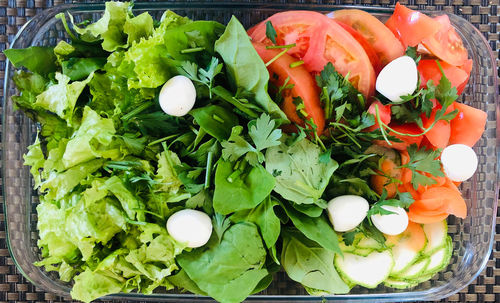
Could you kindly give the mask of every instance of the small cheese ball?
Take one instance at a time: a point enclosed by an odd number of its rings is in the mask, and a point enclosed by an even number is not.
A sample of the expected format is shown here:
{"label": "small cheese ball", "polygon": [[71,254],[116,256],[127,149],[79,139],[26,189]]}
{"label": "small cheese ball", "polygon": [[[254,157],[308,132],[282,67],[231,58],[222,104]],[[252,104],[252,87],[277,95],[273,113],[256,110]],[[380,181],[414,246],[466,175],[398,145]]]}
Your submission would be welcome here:
{"label": "small cheese ball", "polygon": [[159,104],[163,111],[168,115],[180,117],[186,115],[194,106],[196,98],[196,90],[191,80],[185,76],[179,75],[171,78],[163,85],[159,95]]}
{"label": "small cheese ball", "polygon": [[212,223],[210,217],[205,213],[197,210],[189,209],[185,209],[177,212],[170,216],[166,225],[169,235],[177,241],[186,244],[187,247],[194,248],[200,247],[204,245],[209,241],[212,231]]}

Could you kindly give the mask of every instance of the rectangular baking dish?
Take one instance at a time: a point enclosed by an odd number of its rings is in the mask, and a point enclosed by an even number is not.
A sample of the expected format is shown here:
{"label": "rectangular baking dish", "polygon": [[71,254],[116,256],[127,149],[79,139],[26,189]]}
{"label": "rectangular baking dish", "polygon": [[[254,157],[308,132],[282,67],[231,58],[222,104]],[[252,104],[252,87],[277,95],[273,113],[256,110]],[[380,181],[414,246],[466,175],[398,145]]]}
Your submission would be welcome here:
{"label": "rectangular baking dish", "polygon": [[[481,140],[474,148],[479,157],[478,173],[460,187],[468,206],[468,216],[464,221],[453,217],[448,220],[450,233],[454,244],[454,252],[449,266],[430,280],[408,290],[397,290],[381,286],[371,290],[356,286],[348,295],[325,296],[324,299],[331,301],[382,302],[395,302],[419,300],[437,300],[455,293],[473,281],[485,267],[492,249],[498,198],[497,165],[498,161],[498,89],[496,73],[496,64],[488,44],[480,32],[471,24],[458,16],[450,15],[450,20],[463,40],[473,62],[473,67],[469,82],[460,101],[486,111],[488,115],[487,128]],[[61,296],[69,296],[70,285],[59,280],[55,274],[46,272],[32,264],[40,259],[37,241],[36,217],[37,193],[33,188],[28,167],[23,166],[23,155],[34,140],[36,125],[21,113],[13,109],[11,97],[18,94],[11,79],[13,67],[7,62],[5,76],[3,106],[2,157],[3,191],[8,247],[17,268],[29,281],[39,288]],[[151,3],[136,3],[135,8],[136,14],[148,11],[154,18],[159,18],[165,9],[169,9],[193,19],[215,20],[226,24],[233,14],[247,27],[252,25],[278,11],[303,9],[324,12],[345,8],[347,6],[304,4],[276,4],[232,2],[227,3],[213,2],[155,2]],[[60,22],[54,16],[61,12],[70,12],[78,21],[88,19],[96,20],[103,14],[104,4],[79,4],[75,5],[63,5],[49,9],[34,17],[20,30],[12,44],[11,48],[23,48],[35,45],[42,46],[54,46],[59,40],[68,38]],[[274,281],[267,290],[248,299],[254,301],[316,301],[321,298],[309,296],[300,285],[288,279],[285,273],[281,272],[275,276]],[[106,298],[128,300],[179,301],[202,301],[210,299],[194,295],[165,292],[150,295],[134,294],[115,294]],[[393,12],[390,8],[355,7],[373,13],[383,21]],[[437,16],[440,12],[425,12]]]}

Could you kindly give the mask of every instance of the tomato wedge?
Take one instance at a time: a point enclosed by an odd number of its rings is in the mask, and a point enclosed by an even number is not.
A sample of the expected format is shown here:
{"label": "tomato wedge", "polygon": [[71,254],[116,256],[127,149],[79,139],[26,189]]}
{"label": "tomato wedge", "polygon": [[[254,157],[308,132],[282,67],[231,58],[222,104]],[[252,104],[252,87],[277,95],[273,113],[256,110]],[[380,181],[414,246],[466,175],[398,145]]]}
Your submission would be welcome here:
{"label": "tomato wedge", "polygon": [[[451,127],[449,121],[440,120],[424,135],[431,145],[433,149],[441,148],[445,148],[448,144],[451,133]],[[434,123],[436,112],[442,107],[439,105],[434,107],[429,118],[428,119],[424,113],[421,116],[424,128],[428,128]],[[448,107],[445,112],[446,114],[451,112],[455,109],[454,103]]]}
{"label": "tomato wedge", "polygon": [[[391,131],[387,134],[390,136],[393,136],[401,140],[403,142],[391,142],[391,145],[387,144],[387,142],[383,140],[379,140],[375,141],[376,144],[390,148],[393,148],[400,151],[406,150],[410,145],[415,144],[419,146],[423,138],[423,135],[415,136],[404,136],[396,134]],[[391,123],[389,126],[393,129],[401,133],[414,135],[418,135],[422,132],[420,128],[415,124],[402,124],[402,125]]]}
{"label": "tomato wedge", "polygon": [[422,44],[434,55],[444,61],[452,65],[459,66],[463,65],[467,59],[468,55],[467,51],[464,46],[462,40],[451,24],[448,15],[441,15],[433,19],[441,24],[440,30],[433,35],[422,40]]}
{"label": "tomato wedge", "polygon": [[322,71],[327,63],[331,62],[339,73],[345,76],[349,73],[349,81],[362,93],[366,96],[373,96],[375,84],[375,72],[364,49],[346,30],[323,14],[310,11],[288,11],[275,14],[248,31],[253,41],[269,45],[273,43],[266,37],[266,22],[270,20],[277,33],[276,44],[281,45],[296,43],[298,45],[289,49],[288,54],[304,61],[304,65],[309,72],[314,74]]}
{"label": "tomato wedge", "polygon": [[[376,100],[372,102],[368,108],[367,112],[375,116],[376,118],[376,108],[378,107],[380,118],[383,123],[387,125],[391,122],[391,104],[383,105],[380,101]],[[378,124],[376,121],[375,124],[370,127],[365,130],[369,132],[370,132],[379,128]]]}
{"label": "tomato wedge", "polygon": [[383,67],[393,60],[403,55],[405,51],[402,45],[392,32],[380,21],[375,17],[369,13],[358,9],[343,9],[327,14],[334,19],[350,26],[357,32],[362,35],[375,51]]}
{"label": "tomato wedge", "polygon": [[[472,65],[471,60],[466,61],[466,65],[463,69],[449,64],[443,61],[437,60],[443,69],[445,75],[448,80],[450,80],[452,86],[457,87],[457,94],[460,95],[465,87],[467,83]],[[431,59],[427,59],[423,60],[420,60],[418,64],[417,69],[420,75],[421,87],[425,87],[428,80],[433,80],[434,84],[438,85],[442,75],[441,71],[436,61]]]}
{"label": "tomato wedge", "polygon": [[455,102],[455,108],[459,111],[456,117],[450,122],[451,130],[449,144],[464,144],[473,147],[481,137],[485,129],[487,118],[486,112],[458,102]]}
{"label": "tomato wedge", "polygon": [[[283,91],[284,97],[282,108],[285,113],[290,120],[300,125],[304,126],[304,122],[297,113],[296,106],[293,102],[294,97],[300,97],[304,104],[305,110],[308,115],[307,118],[311,117],[316,125],[318,134],[321,134],[325,125],[324,113],[320,103],[316,82],[310,73],[306,70],[304,66],[299,66],[291,68],[290,64],[297,61],[295,58],[285,53],[267,67],[270,74],[270,81],[278,87],[282,86],[287,78],[289,78],[288,84],[294,85],[292,89]],[[265,44],[253,42],[253,45],[257,52],[264,62],[268,62],[281,52],[279,49],[266,49]]]}
{"label": "tomato wedge", "polygon": [[382,68],[382,65],[380,60],[377,54],[370,43],[366,40],[366,38],[359,33],[350,26],[342,22],[335,20],[338,24],[348,32],[350,33],[352,37],[356,39],[360,44],[363,48],[368,56],[376,74],[378,75],[378,74]]}
{"label": "tomato wedge", "polygon": [[398,2],[393,13],[385,24],[399,40],[403,44],[404,50],[409,46],[415,47],[424,39],[432,36],[438,32],[442,25],[437,21],[430,17],[417,11],[412,10],[402,5]]}

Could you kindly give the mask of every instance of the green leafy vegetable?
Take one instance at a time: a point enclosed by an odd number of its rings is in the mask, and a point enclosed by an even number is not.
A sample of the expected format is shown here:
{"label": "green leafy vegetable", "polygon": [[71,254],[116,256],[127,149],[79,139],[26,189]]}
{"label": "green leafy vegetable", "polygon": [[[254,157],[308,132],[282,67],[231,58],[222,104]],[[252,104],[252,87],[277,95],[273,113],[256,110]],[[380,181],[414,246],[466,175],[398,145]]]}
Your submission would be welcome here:
{"label": "green leafy vegetable", "polygon": [[253,101],[255,102],[274,118],[278,118],[287,121],[286,115],[282,112],[278,106],[270,97],[267,91],[269,76],[267,69],[252,45],[248,36],[244,28],[238,20],[233,16],[227,25],[225,31],[215,43],[215,51],[220,54],[224,62],[230,80],[234,88],[242,89],[251,93],[254,95]]}
{"label": "green leafy vegetable", "polygon": [[226,140],[230,137],[232,128],[238,125],[238,118],[233,114],[231,112],[220,106],[214,105],[209,105],[192,110],[190,113],[196,121],[206,132],[220,141]]}
{"label": "green leafy vegetable", "polygon": [[321,154],[321,149],[316,145],[307,140],[303,139],[292,146],[287,146],[284,142],[287,137],[283,137],[281,145],[269,148],[266,153],[266,168],[269,173],[282,172],[274,178],[276,178],[276,187],[273,189],[284,198],[299,204],[309,204],[318,203],[332,175],[338,166],[337,162],[332,159],[327,163],[322,163],[318,160]]}
{"label": "green leafy vegetable", "polygon": [[[180,265],[191,279],[197,284],[199,288],[215,299],[221,302],[241,302],[253,291],[261,279],[268,275],[267,270],[263,268],[266,252],[256,226],[251,223],[238,223],[229,228],[224,234],[222,241],[218,245],[216,241],[210,241],[208,247],[195,249],[191,252],[185,252],[177,258]],[[231,267],[224,266],[224,264],[231,264]],[[230,291],[235,289],[239,291]]]}
{"label": "green leafy vegetable", "polygon": [[268,115],[263,114],[257,119],[249,122],[248,127],[249,131],[248,132],[255,146],[253,146],[240,135],[243,130],[242,126],[235,126],[232,130],[231,135],[227,141],[222,142],[223,152],[222,150],[222,155],[225,160],[236,161],[244,155],[246,160],[253,166],[255,166],[264,161],[264,155],[261,150],[263,150],[280,144],[281,130],[276,129],[275,121],[271,119]]}
{"label": "green leafy vegetable", "polygon": [[414,200],[409,192],[402,193],[398,193],[398,199],[394,198],[390,199],[387,199],[387,192],[384,187],[380,200],[373,204],[367,214],[367,218],[369,218],[373,215],[377,214],[386,215],[391,214],[394,212],[384,209],[383,206],[392,206],[397,207],[408,208],[414,201]]}
{"label": "green leafy vegetable", "polygon": [[277,35],[276,31],[273,26],[271,22],[272,21],[267,21],[266,24],[266,37],[272,41],[275,45],[277,43],[276,40]]}
{"label": "green leafy vegetable", "polygon": [[239,210],[250,209],[256,206],[264,200],[271,192],[275,184],[275,180],[273,176],[267,172],[265,168],[260,165],[253,167],[243,167],[235,168],[236,164],[233,162],[229,162],[220,160],[215,175],[215,188],[213,200],[213,206],[216,212],[223,214],[228,214]]}
{"label": "green leafy vegetable", "polygon": [[54,53],[54,49],[51,47],[47,47],[34,46],[24,49],[8,49],[4,51],[4,53],[10,62],[17,68],[24,67],[34,73],[37,73],[42,75],[46,75],[52,72],[55,72],[57,67],[54,63],[56,60]]}
{"label": "green leafy vegetable", "polygon": [[409,163],[402,166],[411,170],[412,174],[412,184],[415,190],[421,185],[422,186],[431,185],[436,183],[436,180],[423,174],[424,173],[428,173],[434,176],[445,176],[441,170],[441,164],[438,158],[440,154],[441,150],[438,149],[436,150],[421,148],[420,150],[416,144],[411,144],[407,150],[410,158]]}
{"label": "green leafy vegetable", "polygon": [[281,259],[284,268],[290,278],[300,283],[305,287],[312,288],[323,291],[330,294],[343,294],[349,292],[349,288],[343,281],[338,274],[333,265],[333,261],[336,256],[334,252],[323,248],[316,243],[306,238],[296,231],[288,230],[283,235],[283,249]]}

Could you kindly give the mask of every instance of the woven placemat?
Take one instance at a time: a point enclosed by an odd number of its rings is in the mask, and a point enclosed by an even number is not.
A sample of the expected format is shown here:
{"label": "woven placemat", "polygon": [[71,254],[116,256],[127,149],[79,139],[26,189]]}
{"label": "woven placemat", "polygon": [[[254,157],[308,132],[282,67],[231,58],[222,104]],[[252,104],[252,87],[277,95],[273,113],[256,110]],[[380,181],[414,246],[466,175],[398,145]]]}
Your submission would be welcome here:
{"label": "woven placemat", "polygon": [[[412,0],[399,2],[415,9],[440,10],[462,16],[474,25],[484,34],[495,54],[500,79],[499,32],[500,25],[499,16],[499,0]],[[3,205],[0,205],[0,302],[70,302],[59,297],[36,288],[19,273],[10,257],[6,244],[6,240]],[[447,302],[500,302],[500,211],[496,220],[496,231],[494,247],[486,268],[476,280],[460,292],[443,300]],[[32,17],[38,13],[42,13],[44,9],[64,3],[79,2],[103,2],[101,1],[41,0],[0,0],[0,51],[7,48],[20,27]],[[305,3],[360,4],[365,5],[388,6],[394,5],[395,1],[384,0],[380,1],[373,0],[349,1],[320,1],[294,0],[289,2]],[[5,69],[5,56],[0,53],[0,102],[3,95],[3,81]],[[269,0],[266,2],[285,2],[282,0]],[[2,181],[0,172],[0,186]],[[2,146],[0,141],[0,151]]]}

